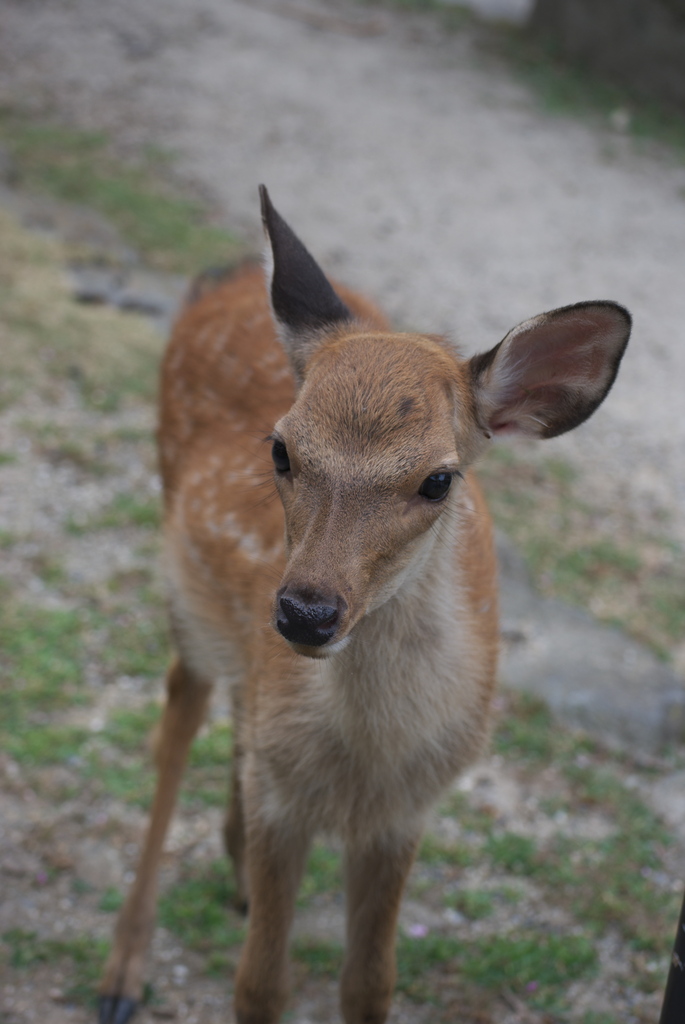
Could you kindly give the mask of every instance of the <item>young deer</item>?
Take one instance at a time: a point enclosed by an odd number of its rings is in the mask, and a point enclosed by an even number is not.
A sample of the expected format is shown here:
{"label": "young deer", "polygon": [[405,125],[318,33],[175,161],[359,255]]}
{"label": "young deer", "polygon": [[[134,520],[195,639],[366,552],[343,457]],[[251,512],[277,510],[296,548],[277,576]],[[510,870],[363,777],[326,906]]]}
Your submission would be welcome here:
{"label": "young deer", "polygon": [[[312,835],[322,829],[344,841],[347,900],[347,951],[341,979],[341,1012],[347,1024],[379,1024],[386,1020],[395,979],[394,942],[400,897],[420,839],[425,815],[445,786],[480,754],[488,731],[498,648],[496,572],[489,515],[469,467],[495,434],[515,432],[546,439],[580,425],[602,402],[613,382],[631,330],[628,311],[610,301],[584,302],[542,314],[516,327],[490,352],[465,360],[440,336],[392,333],[380,312],[350,290],[333,287],[261,189],[262,215],[269,244],[269,304],[260,269],[248,268],[190,297],[175,329],[163,364],[159,436],[172,625],[178,657],[168,674],[166,702],[156,752],[159,780],[138,874],[119,921],[101,989],[100,1024],[125,1024],[141,995],[143,962],[154,924],[157,865],[191,742],[204,717],[213,681],[227,677],[233,697],[235,740],[232,795],[225,826],[225,844],[234,864],[239,904],[249,908],[249,929],[234,988],[238,1024],[271,1024],[279,1019],[287,998],[287,946],[296,894]],[[278,501],[262,498],[265,433],[267,429]]]}

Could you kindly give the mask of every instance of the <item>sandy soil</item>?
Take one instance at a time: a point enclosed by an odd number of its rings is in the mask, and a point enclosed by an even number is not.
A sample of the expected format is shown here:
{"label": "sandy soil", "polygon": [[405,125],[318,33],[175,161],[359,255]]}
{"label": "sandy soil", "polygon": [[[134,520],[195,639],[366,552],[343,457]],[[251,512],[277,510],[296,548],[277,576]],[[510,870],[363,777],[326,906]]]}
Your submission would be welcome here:
{"label": "sandy soil", "polygon": [[478,46],[479,29],[442,33],[435,20],[338,0],[197,0],[191,6],[181,0],[114,1],[56,0],[50,4],[4,3],[0,25],[0,99],[59,109],[84,126],[108,128],[125,145],[151,141],[175,152],[181,172],[210,195],[230,223],[258,243],[257,182],[267,181],[276,203],[329,270],[378,298],[399,324],[456,334],[469,351],[489,347],[517,322],[543,309],[591,298],[613,298],[626,304],[636,317],[632,344],[611,397],[588,426],[545,447],[570,456],[582,469],[586,488],[599,505],[630,504],[644,518],[669,513],[671,532],[685,538],[685,423],[679,398],[685,373],[683,259],[685,231],[685,166],[651,147],[642,152],[615,129],[546,116],[508,69]]}

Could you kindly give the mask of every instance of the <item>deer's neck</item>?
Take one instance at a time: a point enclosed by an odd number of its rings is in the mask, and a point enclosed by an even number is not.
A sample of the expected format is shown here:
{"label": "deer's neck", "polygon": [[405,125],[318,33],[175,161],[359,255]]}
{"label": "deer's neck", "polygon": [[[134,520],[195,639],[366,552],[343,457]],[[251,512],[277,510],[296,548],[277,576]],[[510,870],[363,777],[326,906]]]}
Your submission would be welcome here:
{"label": "deer's neck", "polygon": [[430,549],[422,553],[421,562],[408,573],[397,593],[358,624],[347,646],[323,664],[330,683],[329,695],[339,727],[348,743],[371,743],[390,757],[428,743],[438,742],[447,727],[464,716],[473,700],[467,623],[454,549],[460,538],[459,524],[446,519],[433,538]]}

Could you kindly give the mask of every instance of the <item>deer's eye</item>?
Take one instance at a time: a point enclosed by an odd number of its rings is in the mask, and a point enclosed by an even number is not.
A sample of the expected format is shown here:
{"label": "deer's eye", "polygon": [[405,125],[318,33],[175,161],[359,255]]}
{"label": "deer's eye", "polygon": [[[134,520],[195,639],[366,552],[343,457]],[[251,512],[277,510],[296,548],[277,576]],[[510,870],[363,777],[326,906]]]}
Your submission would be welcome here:
{"label": "deer's eye", "polygon": [[453,474],[445,472],[430,475],[424,480],[419,489],[419,494],[431,501],[437,502],[443,499],[449,491]]}
{"label": "deer's eye", "polygon": [[279,473],[287,473],[290,469],[290,462],[287,450],[285,444],[279,440],[274,440],[272,448],[272,457],[275,468]]}

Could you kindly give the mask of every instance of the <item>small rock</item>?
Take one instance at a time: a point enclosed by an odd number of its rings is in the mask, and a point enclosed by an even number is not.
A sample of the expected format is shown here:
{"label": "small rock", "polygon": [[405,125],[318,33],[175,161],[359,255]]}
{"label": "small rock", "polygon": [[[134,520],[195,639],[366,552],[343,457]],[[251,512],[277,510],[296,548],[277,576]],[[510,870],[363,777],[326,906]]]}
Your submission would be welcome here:
{"label": "small rock", "polygon": [[182,302],[187,291],[188,283],[185,278],[173,275],[158,274],[148,270],[138,270],[126,278],[113,300],[120,309],[170,321],[174,317]]}
{"label": "small rock", "polygon": [[681,679],[647,648],[616,628],[604,625],[587,612],[541,596],[532,586],[523,560],[506,538],[498,536],[502,630],[504,638],[515,635],[516,642],[503,644],[500,677],[505,686],[532,693],[546,702],[554,715],[566,725],[584,730],[607,742],[641,753],[653,754],[670,744],[685,740],[685,688]]}
{"label": "small rock", "polygon": [[46,854],[45,859],[49,866],[57,870],[71,870],[74,866],[74,857],[64,842],[60,842]]}
{"label": "small rock", "polygon": [[459,926],[465,924],[466,920],[465,916],[453,908],[448,907],[443,910],[443,917],[450,925]]}
{"label": "small rock", "polygon": [[187,981],[189,973],[189,968],[183,964],[175,964],[172,969],[173,978],[176,985],[181,986],[185,985]]}
{"label": "small rock", "polygon": [[123,867],[119,851],[111,845],[88,837],[80,843],[74,853],[74,866],[78,877],[96,889],[103,890],[110,888],[121,888],[123,881]]}
{"label": "small rock", "polygon": [[123,283],[123,274],[115,269],[92,266],[71,266],[70,271],[72,294],[76,301],[87,304],[115,304]]}

